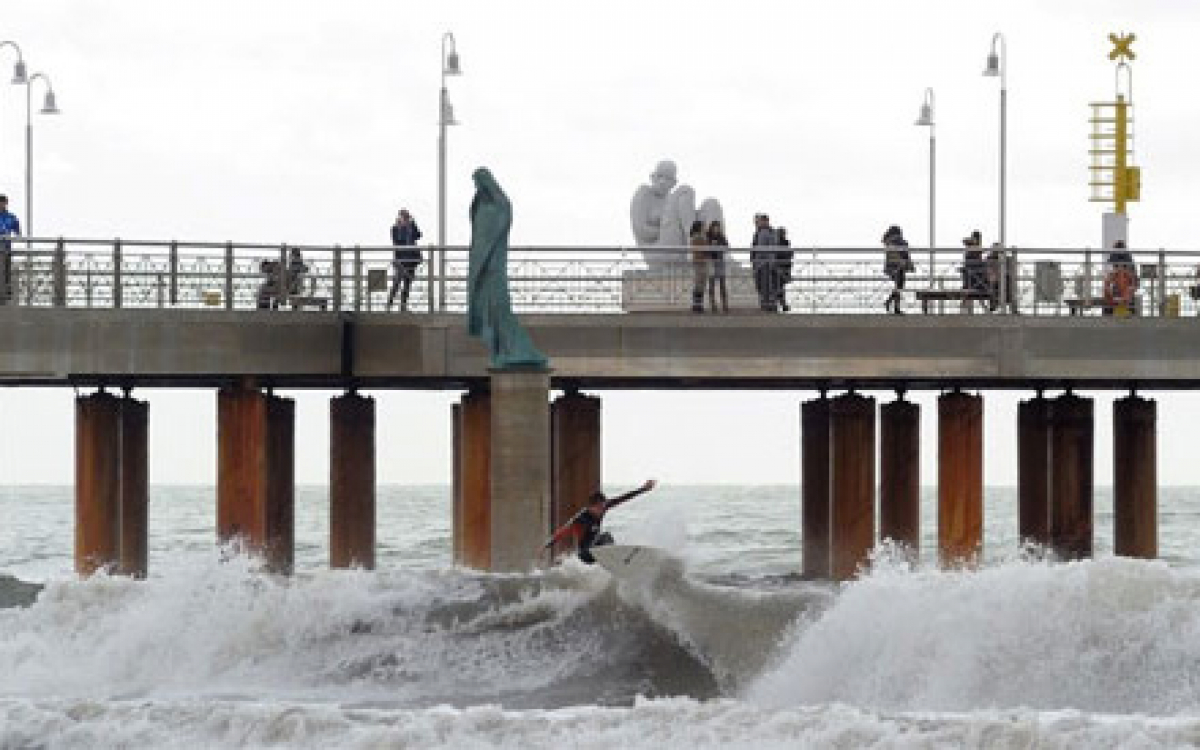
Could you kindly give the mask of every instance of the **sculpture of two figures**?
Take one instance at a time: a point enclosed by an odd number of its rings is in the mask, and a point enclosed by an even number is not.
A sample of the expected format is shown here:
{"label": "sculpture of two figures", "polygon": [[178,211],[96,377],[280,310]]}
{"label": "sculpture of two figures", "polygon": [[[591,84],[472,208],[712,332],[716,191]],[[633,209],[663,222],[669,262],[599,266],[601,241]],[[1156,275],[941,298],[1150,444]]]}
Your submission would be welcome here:
{"label": "sculpture of two figures", "polygon": [[549,361],[536,347],[512,310],[507,271],[509,236],[512,220],[512,204],[487,168],[479,168],[472,174],[477,191],[470,208],[471,232],[468,286],[468,332],[483,339],[489,353],[491,368],[499,370],[530,369],[546,369]]}
{"label": "sculpture of two figures", "polygon": [[[650,184],[639,186],[632,199],[630,209],[631,226],[637,246],[643,248],[686,248],[689,244],[690,229],[694,221],[700,220],[706,228],[711,221],[720,221],[724,227],[723,212],[720,204],[715,198],[706,198],[697,209],[695,191],[688,185],[677,185],[677,169],[674,162],[665,159],[659,163],[650,177]],[[644,260],[650,269],[660,269],[672,261],[678,261],[680,255],[669,251],[643,250]]]}

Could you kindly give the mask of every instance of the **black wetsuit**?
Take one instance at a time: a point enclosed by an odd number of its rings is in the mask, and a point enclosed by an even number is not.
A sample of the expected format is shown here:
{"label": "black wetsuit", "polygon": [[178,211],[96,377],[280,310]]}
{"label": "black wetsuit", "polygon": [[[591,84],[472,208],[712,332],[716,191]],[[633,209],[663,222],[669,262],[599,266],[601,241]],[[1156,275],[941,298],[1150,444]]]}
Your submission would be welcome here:
{"label": "black wetsuit", "polygon": [[572,523],[578,527],[578,554],[580,559],[587,564],[594,564],[595,560],[589,549],[594,546],[601,546],[614,543],[613,537],[607,532],[601,531],[602,518],[598,517],[587,508],[583,508],[575,517]]}

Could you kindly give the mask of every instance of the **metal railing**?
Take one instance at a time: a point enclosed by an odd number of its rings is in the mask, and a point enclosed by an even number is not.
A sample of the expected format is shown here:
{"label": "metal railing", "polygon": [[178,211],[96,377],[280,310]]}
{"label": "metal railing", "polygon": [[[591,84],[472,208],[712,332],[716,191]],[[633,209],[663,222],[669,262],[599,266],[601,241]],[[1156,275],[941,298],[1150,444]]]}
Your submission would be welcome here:
{"label": "metal railing", "polygon": [[[236,310],[385,311],[397,273],[392,246],[331,246],[75,239],[18,238],[10,244],[7,305],[85,308],[179,308]],[[1106,252],[1093,249],[1010,249],[1001,257],[966,265],[961,249],[928,250],[911,249],[915,268],[907,275],[902,307],[909,313],[951,314],[985,311],[1039,315],[1100,314],[1115,310],[1104,293],[1114,271]],[[692,301],[693,265],[689,248],[575,247],[513,247],[508,267],[512,303],[518,312],[583,314],[690,310]],[[785,298],[792,314],[882,314],[893,283],[883,272],[884,254],[881,248],[794,248]],[[1136,315],[1173,317],[1200,313],[1200,250],[1134,249],[1135,300],[1128,310]],[[467,304],[468,251],[463,247],[425,247],[408,300],[409,312],[463,312]],[[732,310],[757,310],[759,304],[750,249],[729,248],[723,260]],[[7,298],[0,277],[0,300]],[[444,285],[437,271],[445,267]]]}

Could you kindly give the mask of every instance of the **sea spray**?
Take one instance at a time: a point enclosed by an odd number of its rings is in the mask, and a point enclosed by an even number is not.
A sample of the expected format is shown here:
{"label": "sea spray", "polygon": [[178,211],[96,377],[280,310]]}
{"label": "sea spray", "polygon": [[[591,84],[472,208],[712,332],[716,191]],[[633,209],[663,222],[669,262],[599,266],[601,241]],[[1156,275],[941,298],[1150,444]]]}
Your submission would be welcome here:
{"label": "sea spray", "polygon": [[746,697],[757,704],[776,707],[837,701],[889,710],[962,710],[1003,707],[1167,714],[1195,711],[1200,703],[1200,575],[1161,563],[1111,557],[1068,564],[1020,559],[977,570],[910,569],[907,565],[877,565],[865,578],[845,584],[833,605],[796,633],[782,661],[747,690]]}

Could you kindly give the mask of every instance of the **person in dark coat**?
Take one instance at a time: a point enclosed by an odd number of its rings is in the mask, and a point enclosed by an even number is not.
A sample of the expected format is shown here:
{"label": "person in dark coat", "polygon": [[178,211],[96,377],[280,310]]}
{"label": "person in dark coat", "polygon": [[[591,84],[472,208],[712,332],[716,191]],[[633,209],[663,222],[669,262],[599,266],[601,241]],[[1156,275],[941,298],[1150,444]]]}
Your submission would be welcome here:
{"label": "person in dark coat", "polygon": [[768,214],[755,214],[755,232],[752,239],[751,263],[761,310],[767,312],[774,312],[778,311],[775,265],[775,254],[776,234],[770,223]]}
{"label": "person in dark coat", "polygon": [[414,247],[423,235],[407,209],[401,209],[395,223],[391,229],[392,244],[398,248],[394,253],[394,275],[386,307],[390,310],[394,302],[397,290],[400,290],[400,311],[407,311],[407,304],[410,291],[417,269],[422,262],[421,252]]}
{"label": "person in dark coat", "polygon": [[901,314],[902,291],[905,285],[907,273],[915,270],[908,248],[908,243],[903,237],[901,228],[895,225],[891,225],[881,238],[885,248],[885,262],[883,272],[893,281],[893,289],[885,301],[885,310],[897,315]]}
{"label": "person in dark coat", "polygon": [[776,232],[775,270],[776,278],[776,293],[778,308],[781,312],[789,312],[789,307],[786,298],[786,287],[792,280],[793,259],[794,255],[792,251],[785,227],[777,227]]}

